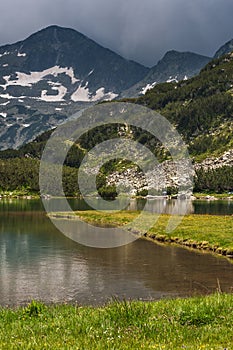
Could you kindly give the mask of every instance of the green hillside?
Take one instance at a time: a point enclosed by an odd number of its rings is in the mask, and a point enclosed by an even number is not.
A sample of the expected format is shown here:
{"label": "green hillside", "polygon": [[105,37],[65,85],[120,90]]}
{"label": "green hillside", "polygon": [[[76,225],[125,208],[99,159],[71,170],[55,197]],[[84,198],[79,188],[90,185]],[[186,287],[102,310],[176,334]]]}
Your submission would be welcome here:
{"label": "green hillside", "polygon": [[[150,108],[159,112],[175,125],[187,144],[191,155],[197,163],[208,157],[216,157],[233,148],[232,130],[233,126],[233,52],[212,61],[194,78],[176,83],[163,83],[156,86],[142,97],[124,100],[131,103],[136,103]],[[0,152],[0,190],[14,190],[23,187],[33,191],[38,191],[38,166],[42,151],[52,131],[49,131],[36,138],[33,142],[24,145],[18,150],[8,150]],[[73,183],[71,175],[77,176],[77,169],[87,151],[102,141],[119,136],[119,124],[94,129],[83,135],[69,151],[65,163],[66,169],[65,173],[67,186],[66,193],[70,195],[78,194],[77,186]],[[212,169],[207,172],[202,169],[198,169],[195,181],[195,189],[199,191],[207,190],[221,192],[232,190],[233,186],[232,177],[233,167],[224,167],[220,169]],[[158,141],[153,139],[151,135],[139,129],[131,128],[129,135],[151,149],[158,159],[162,160],[169,159],[169,156]],[[115,169],[120,170],[119,163],[128,166],[127,162],[120,163],[116,160],[103,166],[99,179],[99,188],[105,188],[104,175],[111,172]]]}
{"label": "green hillside", "polygon": [[208,63],[198,76],[188,80],[181,81],[177,83],[165,83],[157,85],[143,96],[136,99],[131,99],[126,101],[137,103],[148,107],[159,112],[163,115],[176,126],[178,130],[183,136],[189,147],[190,154],[197,160],[203,159],[209,156],[216,156],[233,147],[232,131],[233,125],[233,53],[231,53]]}

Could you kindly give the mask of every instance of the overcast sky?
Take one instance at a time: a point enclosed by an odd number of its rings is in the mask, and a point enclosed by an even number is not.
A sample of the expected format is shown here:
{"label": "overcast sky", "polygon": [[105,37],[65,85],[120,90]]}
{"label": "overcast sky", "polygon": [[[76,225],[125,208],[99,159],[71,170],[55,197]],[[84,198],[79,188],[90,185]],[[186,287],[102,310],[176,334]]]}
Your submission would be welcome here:
{"label": "overcast sky", "polygon": [[173,49],[181,51],[192,51],[206,55],[212,56],[217,49],[224,43],[233,38],[233,0],[1,0],[0,45],[17,41],[25,38],[34,32],[49,25],[54,24],[74,28],[93,39],[102,45],[111,49],[124,56],[149,66],[154,65],[168,50]]}

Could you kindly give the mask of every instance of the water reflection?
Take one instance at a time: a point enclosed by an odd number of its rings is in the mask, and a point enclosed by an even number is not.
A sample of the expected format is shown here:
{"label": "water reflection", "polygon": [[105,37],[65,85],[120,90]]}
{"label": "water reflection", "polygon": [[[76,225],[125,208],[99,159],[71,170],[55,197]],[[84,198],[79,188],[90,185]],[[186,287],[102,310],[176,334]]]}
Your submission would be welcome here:
{"label": "water reflection", "polygon": [[[181,248],[159,246],[148,241],[140,240],[122,247],[111,249],[95,249],[79,245],[57,231],[42,211],[39,203],[33,202],[31,208],[23,207],[21,202],[17,210],[17,203],[12,203],[7,206],[1,206],[0,221],[0,305],[7,305],[21,304],[31,299],[41,299],[46,302],[57,302],[66,301],[90,304],[103,303],[114,295],[124,298],[130,298],[155,299],[163,297],[180,295],[184,296],[196,293],[204,293],[213,291],[217,289],[217,278],[223,291],[231,291],[233,284],[233,265],[224,259],[218,259],[208,254],[193,253]],[[153,202],[152,211],[156,208]]]}
{"label": "water reflection", "polygon": [[157,213],[172,214],[177,215],[185,213],[189,214],[194,213],[194,208],[193,201],[189,200],[168,200],[164,198],[160,198],[162,199],[147,199],[149,200],[141,199],[131,199],[129,204],[127,208],[129,210],[143,210],[143,209],[146,203],[146,210],[152,213]]}
{"label": "water reflection", "polygon": [[[184,208],[188,209],[188,214],[194,213],[197,214],[229,215],[233,215],[233,200],[219,200],[215,201],[199,200],[192,201],[180,200],[166,200],[165,198],[157,199],[159,198],[146,200],[146,199],[139,198],[137,199],[130,199],[129,203],[125,209],[132,210],[142,210],[147,202],[148,211],[155,213],[165,213],[170,214],[174,209],[174,208],[178,202],[182,212]],[[44,211],[43,203],[39,200],[11,199],[6,200],[0,199],[0,210],[5,212],[5,215],[9,211],[31,211],[29,210],[38,211]],[[71,198],[67,200],[73,210],[88,210],[93,209],[82,199],[77,199]],[[64,204],[63,199],[49,199],[48,202],[49,210],[52,211],[54,207],[58,207],[62,211]],[[98,204],[98,199],[92,199],[92,200],[96,207]],[[120,202],[120,207],[124,206]]]}
{"label": "water reflection", "polygon": [[232,215],[233,213],[233,201],[231,200],[224,200],[208,201],[198,200],[193,202],[195,214],[203,214],[222,215]]}

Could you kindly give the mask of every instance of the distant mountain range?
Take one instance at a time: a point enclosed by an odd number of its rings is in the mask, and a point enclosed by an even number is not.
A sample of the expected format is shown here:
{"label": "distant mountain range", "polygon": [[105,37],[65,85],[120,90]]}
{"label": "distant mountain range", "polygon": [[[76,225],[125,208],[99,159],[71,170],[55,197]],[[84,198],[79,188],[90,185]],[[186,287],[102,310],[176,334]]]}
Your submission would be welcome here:
{"label": "distant mountain range", "polygon": [[[214,59],[205,66],[198,75],[192,78],[178,82],[164,83],[158,84],[144,95],[137,98],[127,100],[132,103],[136,103],[158,111],[174,125],[188,146],[189,153],[194,162],[196,173],[194,181],[196,191],[225,192],[231,192],[233,188],[233,141],[232,137],[233,123],[233,52],[218,58]],[[39,191],[38,177],[39,161],[46,143],[50,136],[52,131],[47,131],[31,142],[23,145],[17,150],[6,150],[0,152],[0,189],[10,191],[19,190]],[[121,137],[123,130],[116,126],[106,125],[91,131],[79,138],[68,153],[65,162],[63,183],[65,193],[72,196],[78,194],[77,181],[77,170],[88,150],[100,142],[106,141],[110,138]],[[187,184],[187,170],[184,166],[184,178],[177,177],[177,169],[175,163],[169,161],[171,157],[167,149],[150,134],[144,130],[139,130],[128,126],[124,136],[139,142],[149,149],[162,164],[161,172],[156,171],[149,174],[148,181],[152,189],[158,183],[172,192],[181,182]],[[111,194],[111,189],[105,188],[104,176],[114,173],[108,177],[107,183],[114,187],[114,183],[122,181],[126,184],[132,184],[132,188],[140,194],[145,193],[145,178],[143,179],[142,173],[128,163],[121,160],[117,163],[113,162],[102,168],[98,183],[100,194]],[[48,190],[52,190],[56,175],[51,173],[51,177],[48,181]],[[137,157],[139,161],[141,156],[139,151]],[[166,180],[161,173],[166,174]]]}
{"label": "distant mountain range", "polygon": [[[0,149],[15,148],[33,139],[44,131],[48,130],[62,122],[78,111],[100,101],[126,97],[136,97],[144,94],[154,86],[161,82],[185,80],[197,74],[212,58],[188,52],[169,51],[154,67],[150,68],[144,66],[133,61],[127,60],[110,50],[101,46],[77,31],[56,26],[50,26],[17,43],[0,47]],[[232,50],[232,40],[217,51],[216,57]]]}

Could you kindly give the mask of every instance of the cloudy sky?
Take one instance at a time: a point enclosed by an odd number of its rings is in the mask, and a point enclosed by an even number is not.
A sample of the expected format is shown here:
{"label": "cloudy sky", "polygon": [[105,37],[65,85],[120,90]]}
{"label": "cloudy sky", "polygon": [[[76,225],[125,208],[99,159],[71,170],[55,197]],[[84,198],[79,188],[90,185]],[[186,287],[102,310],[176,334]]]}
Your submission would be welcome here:
{"label": "cloudy sky", "polygon": [[74,28],[93,39],[102,45],[110,48],[127,58],[133,59],[145,65],[152,66],[170,49],[175,49],[181,51],[192,51],[211,56],[224,43],[233,38],[233,0],[228,0],[1,0],[0,45],[17,41],[25,38],[35,31],[52,24]]}

